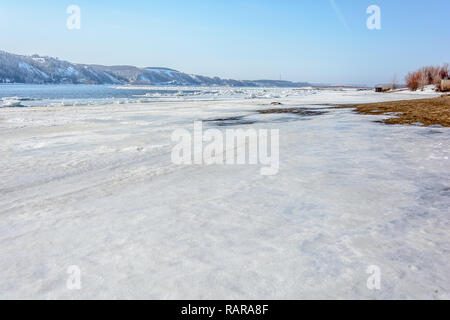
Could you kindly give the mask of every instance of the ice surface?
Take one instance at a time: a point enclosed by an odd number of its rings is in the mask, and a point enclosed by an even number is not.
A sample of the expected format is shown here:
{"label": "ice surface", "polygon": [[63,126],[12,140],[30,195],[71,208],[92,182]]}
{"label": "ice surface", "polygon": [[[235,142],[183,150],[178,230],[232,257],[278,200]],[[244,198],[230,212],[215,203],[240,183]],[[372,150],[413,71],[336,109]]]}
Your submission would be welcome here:
{"label": "ice surface", "polygon": [[164,86],[124,86],[110,87],[106,86],[60,85],[41,86],[31,85],[0,85],[0,97],[6,98],[11,95],[20,94],[21,98],[34,98],[22,101],[21,106],[56,106],[99,105],[121,103],[133,103],[194,101],[215,101],[244,99],[251,100],[265,99],[270,100],[282,99],[286,101],[291,100],[295,103],[299,102],[316,104],[320,102],[363,102],[383,100],[416,99],[428,97],[435,97],[439,95],[427,87],[424,91],[411,92],[402,90],[375,96],[373,90],[335,89],[299,88],[272,88],[238,87],[208,87],[200,86],[196,87]]}
{"label": "ice surface", "polygon": [[6,98],[2,98],[2,103],[0,106],[1,107],[23,107],[21,98],[16,97],[4,97]]}
{"label": "ice surface", "polygon": [[[403,99],[418,96],[404,92],[381,94],[352,90],[321,90],[314,93],[281,89],[209,88],[210,93],[218,90],[218,100],[192,99],[70,107],[3,108],[0,113],[0,298],[86,298],[213,299],[388,298],[450,298],[449,236],[450,220],[450,132],[448,128],[411,126],[389,126],[373,122],[383,116],[363,116],[346,109],[326,109],[334,104]],[[192,129],[193,121],[244,115],[259,121],[241,128],[278,128],[280,132],[280,170],[278,175],[270,177],[259,175],[259,166],[177,166],[171,163],[171,133],[178,128]],[[284,107],[324,107],[328,113],[312,117],[279,114],[257,115],[254,110],[272,108],[268,96],[278,96]],[[82,290],[70,290],[66,287],[67,269],[71,264],[81,267]],[[381,268],[381,291],[367,289],[367,267],[372,265]],[[256,99],[247,99],[250,91],[260,93]]]}

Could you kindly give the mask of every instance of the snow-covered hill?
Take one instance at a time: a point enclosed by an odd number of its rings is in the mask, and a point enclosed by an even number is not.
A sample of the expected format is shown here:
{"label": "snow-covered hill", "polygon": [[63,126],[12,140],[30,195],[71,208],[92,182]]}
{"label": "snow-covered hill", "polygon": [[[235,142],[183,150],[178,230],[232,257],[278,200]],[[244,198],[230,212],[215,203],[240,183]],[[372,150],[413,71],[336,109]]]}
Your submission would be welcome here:
{"label": "snow-covered hill", "polygon": [[295,83],[287,81],[265,80],[247,81],[223,79],[216,77],[210,77],[186,74],[172,69],[155,67],[147,68],[140,68],[132,66],[111,66],[76,64],[50,57],[45,57],[37,55],[30,56],[18,55],[0,51],[0,83],[70,84],[135,84],[158,85],[193,85],[197,86],[201,85],[212,86],[240,86],[263,87],[267,86],[278,87],[295,87],[309,85],[306,83]]}

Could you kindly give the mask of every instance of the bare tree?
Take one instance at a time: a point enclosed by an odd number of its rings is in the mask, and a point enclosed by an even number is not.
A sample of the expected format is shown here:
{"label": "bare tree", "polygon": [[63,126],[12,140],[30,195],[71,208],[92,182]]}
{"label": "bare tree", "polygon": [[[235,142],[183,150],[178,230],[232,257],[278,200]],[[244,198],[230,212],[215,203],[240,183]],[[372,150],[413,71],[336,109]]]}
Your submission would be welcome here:
{"label": "bare tree", "polygon": [[391,85],[391,89],[394,90],[398,88],[397,79],[397,75],[396,73],[393,77]]}

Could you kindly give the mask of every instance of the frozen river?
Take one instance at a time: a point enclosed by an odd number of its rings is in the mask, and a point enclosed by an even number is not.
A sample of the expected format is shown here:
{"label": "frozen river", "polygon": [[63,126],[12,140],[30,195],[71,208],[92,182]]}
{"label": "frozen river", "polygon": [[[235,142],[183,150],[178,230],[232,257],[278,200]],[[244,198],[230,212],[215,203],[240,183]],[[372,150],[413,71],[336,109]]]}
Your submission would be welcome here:
{"label": "frozen river", "polygon": [[[348,298],[365,299],[450,298],[450,128],[410,126],[389,126],[374,122],[383,117],[359,115],[348,109],[331,109],[336,104],[429,97],[425,94],[396,93],[379,95],[367,91],[341,90],[236,89],[230,93],[224,89],[213,96],[208,93],[185,96],[177,91],[163,97],[147,95],[147,100],[93,105],[10,108],[0,108],[0,298],[55,298],[236,299],[263,299]],[[279,129],[279,172],[272,176],[262,176],[258,165],[174,165],[171,160],[171,133],[180,128],[191,130],[195,120],[218,120],[204,122],[205,128]],[[321,111],[316,114],[271,113],[262,115],[257,109],[309,107]],[[371,265],[380,271],[380,290],[367,285]],[[70,265],[80,269],[80,287],[75,289],[68,284],[72,276]],[[271,101],[280,101],[284,106],[270,106]]]}

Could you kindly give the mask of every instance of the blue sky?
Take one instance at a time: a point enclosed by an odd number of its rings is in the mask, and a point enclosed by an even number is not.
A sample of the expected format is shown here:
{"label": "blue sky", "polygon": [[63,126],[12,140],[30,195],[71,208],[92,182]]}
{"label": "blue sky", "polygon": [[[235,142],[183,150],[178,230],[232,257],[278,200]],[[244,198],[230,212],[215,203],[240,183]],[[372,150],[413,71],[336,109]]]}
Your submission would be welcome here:
{"label": "blue sky", "polygon": [[[335,0],[335,7],[330,0],[208,0],[121,1],[109,0],[84,1],[44,0],[40,1],[2,0],[0,4],[0,49],[13,53],[50,55],[73,62],[111,65],[164,66],[190,73],[239,79],[279,79],[320,83],[367,84],[390,81],[396,73],[401,80],[407,72],[424,65],[450,62],[450,30],[449,26],[450,0],[409,0]],[[369,5],[378,5],[381,9],[382,30],[368,30],[366,26],[367,15],[366,10]],[[67,30],[67,7],[74,4],[81,8],[81,30]]]}

